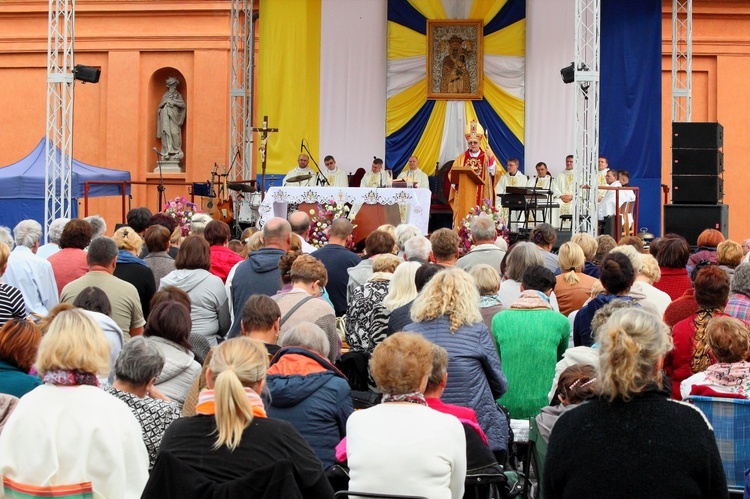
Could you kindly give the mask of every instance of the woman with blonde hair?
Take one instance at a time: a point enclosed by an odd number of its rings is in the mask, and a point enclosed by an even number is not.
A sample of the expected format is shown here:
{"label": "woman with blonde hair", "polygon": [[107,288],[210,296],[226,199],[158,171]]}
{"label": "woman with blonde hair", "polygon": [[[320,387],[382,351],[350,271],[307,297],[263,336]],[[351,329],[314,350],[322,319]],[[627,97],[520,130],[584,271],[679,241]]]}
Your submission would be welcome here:
{"label": "woman with blonde hair", "polygon": [[414,300],[418,294],[415,282],[415,277],[417,270],[421,267],[421,263],[408,261],[399,264],[393,273],[388,292],[383,301],[382,306],[388,314],[394,310]]}
{"label": "woman with blonde hair", "polygon": [[643,296],[645,300],[655,307],[659,315],[663,317],[666,310],[672,301],[669,295],[665,292],[656,288],[653,284],[661,279],[661,274],[659,265],[655,257],[649,253],[639,254],[642,265],[640,271],[636,273],[635,281],[631,289],[631,294],[639,294]]}
{"label": "woman with blonde hair", "polygon": [[[668,329],[657,315],[637,307],[616,311],[599,331],[598,397],[562,415],[555,425],[550,438],[542,480],[545,497],[640,497],[681,498],[691,497],[714,498],[728,497],[726,480],[713,431],[701,412],[692,406],[668,400],[661,370],[665,357],[672,347]],[[646,469],[648,479],[634,480],[633,476],[642,476]]]}
{"label": "woman with blonde hair", "polygon": [[556,277],[555,292],[560,310],[563,315],[567,316],[572,312],[580,309],[589,298],[596,279],[583,273],[586,260],[582,248],[574,242],[566,242],[560,248],[558,256],[559,267],[562,273]]}
{"label": "woman with blonde hair", "polygon": [[586,233],[579,233],[572,236],[571,241],[579,246],[583,251],[585,258],[583,273],[592,277],[598,278],[600,274],[600,268],[594,263],[594,259],[597,253],[598,246],[597,239]]}
{"label": "woman with blonde hair", "polygon": [[98,387],[97,374],[106,376],[110,364],[108,343],[101,330],[85,312],[80,310],[68,310],[60,313],[51,323],[39,346],[35,367],[45,383],[23,396],[0,435],[0,475],[18,484],[33,486],[83,485],[88,481],[96,497],[139,497],[148,478],[148,455],[143,441],[141,427],[127,406]]}
{"label": "woman with blonde hair", "polygon": [[370,363],[371,372],[379,390],[383,395],[383,403],[354,413],[348,418],[346,452],[351,476],[349,488],[359,492],[383,494],[399,494],[440,499],[460,499],[463,495],[467,461],[465,435],[461,422],[454,415],[441,413],[430,408],[425,399],[424,394],[432,368],[432,344],[419,335],[400,332],[387,338],[375,348]]}
{"label": "woman with blonde hair", "polygon": [[140,300],[144,318],[147,318],[150,312],[150,301],[156,290],[156,282],[153,272],[144,260],[139,257],[143,246],[143,240],[139,234],[128,225],[117,230],[113,237],[118,249],[117,264],[114,272],[115,276],[133,285],[137,290]]}
{"label": "woman with blonde hair", "polygon": [[264,388],[268,358],[263,342],[245,337],[239,337],[224,342],[215,348],[206,373],[208,389],[200,393],[196,416],[179,419],[170,425],[162,440],[156,464],[143,497],[165,497],[160,491],[170,490],[175,481],[188,479],[168,472],[166,468],[167,458],[173,458],[189,470],[219,484],[223,484],[245,478],[254,471],[263,468],[270,474],[268,467],[282,461],[287,461],[291,466],[291,474],[303,497],[330,498],[333,492],[321,465],[309,446],[291,424],[285,421],[267,418],[263,400],[260,395]]}
{"label": "woman with blonde hair", "polygon": [[507,380],[502,370],[497,351],[479,309],[479,294],[474,279],[463,270],[456,268],[447,268],[434,276],[425,286],[411,308],[412,323],[403,330],[420,333],[428,340],[446,349],[449,353],[448,381],[441,400],[447,403],[469,407],[476,411],[478,420],[489,441],[490,447],[499,457],[498,462],[504,463],[504,455],[507,450],[508,422],[504,414],[497,406],[495,401],[507,391]]}
{"label": "woman with blonde hair", "polygon": [[718,244],[716,251],[717,262],[720,268],[729,274],[730,282],[733,278],[736,267],[741,263],[744,256],[744,252],[742,246],[738,243],[732,240],[725,240]]}

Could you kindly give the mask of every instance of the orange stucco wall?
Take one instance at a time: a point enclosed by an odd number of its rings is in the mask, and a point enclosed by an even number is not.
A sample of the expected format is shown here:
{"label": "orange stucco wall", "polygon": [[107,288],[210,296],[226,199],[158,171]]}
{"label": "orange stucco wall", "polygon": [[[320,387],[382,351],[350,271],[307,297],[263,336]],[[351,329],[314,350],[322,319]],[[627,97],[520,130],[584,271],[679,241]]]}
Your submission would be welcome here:
{"label": "orange stucco wall", "polygon": [[[724,126],[724,202],[729,205],[730,238],[740,241],[750,236],[750,218],[746,214],[750,209],[749,182],[747,177],[746,158],[750,157],[750,141],[748,137],[748,118],[750,114],[750,95],[748,83],[750,79],[750,3],[740,0],[693,0],[692,121],[717,121]],[[663,183],[671,185],[671,148],[671,1],[664,1],[663,6],[663,100],[662,107],[663,119],[662,136],[663,140],[662,171]]]}
{"label": "orange stucco wall", "polygon": [[[133,186],[130,207],[146,205],[153,211],[158,211],[155,168],[156,156],[152,148],[162,146],[156,136],[156,108],[164,91],[166,78],[173,75],[181,81],[179,89],[187,104],[186,122],[183,130],[184,174],[166,175],[176,181],[207,181],[214,164],[227,164],[229,90],[230,4],[227,0],[153,1],[134,0],[113,2],[78,0],[76,4],[75,63],[101,67],[102,73],[99,84],[75,84],[73,157],[86,163],[109,168],[130,170],[133,181],[146,181],[153,185]],[[46,96],[47,0],[4,0],[0,5],[0,109],[4,118],[0,135],[0,166],[23,158],[45,134]],[[111,231],[122,220],[120,198],[90,199],[89,212],[104,214]],[[166,196],[187,195],[187,187],[167,186]],[[83,214],[82,201],[78,213]]]}

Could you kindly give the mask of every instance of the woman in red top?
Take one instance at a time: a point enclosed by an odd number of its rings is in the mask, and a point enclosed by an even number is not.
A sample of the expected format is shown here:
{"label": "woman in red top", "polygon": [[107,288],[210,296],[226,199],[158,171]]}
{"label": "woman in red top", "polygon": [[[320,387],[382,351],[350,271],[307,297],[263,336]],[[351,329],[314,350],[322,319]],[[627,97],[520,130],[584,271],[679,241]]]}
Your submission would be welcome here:
{"label": "woman in red top", "polygon": [[728,300],[729,288],[729,278],[723,270],[715,266],[709,266],[700,270],[695,280],[695,297],[699,308],[697,312],[689,317],[677,323],[672,330],[674,348],[665,360],[664,368],[672,383],[672,397],[680,401],[680,382],[696,373],[704,371],[715,361],[709,347],[706,336],[706,327],[710,319],[715,316],[727,316],[722,312]]}
{"label": "woman in red top", "polygon": [[685,291],[691,287],[691,281],[687,272],[686,266],[690,257],[690,249],[688,244],[683,238],[666,238],[661,241],[658,252],[656,256],[661,272],[661,279],[653,284],[656,288],[667,293],[673,301],[683,295]]}
{"label": "woman in red top", "polygon": [[224,222],[220,220],[213,220],[206,225],[204,233],[204,237],[210,245],[210,257],[211,263],[210,272],[220,278],[225,284],[228,275],[233,266],[243,260],[241,256],[227,247],[231,234],[230,227]]}

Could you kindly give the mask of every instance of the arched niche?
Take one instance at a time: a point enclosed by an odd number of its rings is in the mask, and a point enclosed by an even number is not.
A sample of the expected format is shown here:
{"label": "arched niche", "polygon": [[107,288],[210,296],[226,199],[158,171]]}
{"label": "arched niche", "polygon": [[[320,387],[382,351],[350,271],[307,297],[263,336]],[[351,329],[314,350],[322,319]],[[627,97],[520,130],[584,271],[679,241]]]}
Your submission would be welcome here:
{"label": "arched niche", "polygon": [[168,78],[173,77],[179,81],[178,89],[186,104],[187,115],[182,128],[182,149],[185,155],[180,164],[183,172],[187,170],[188,159],[189,129],[188,125],[191,107],[188,98],[189,94],[186,79],[180,71],[172,67],[164,67],[154,72],[150,79],[148,87],[148,103],[147,134],[149,147],[146,153],[148,158],[146,162],[148,172],[155,172],[157,157],[153,150],[154,146],[159,151],[162,146],[161,139],[157,138],[157,115],[158,107],[163,95],[167,91],[166,82]]}

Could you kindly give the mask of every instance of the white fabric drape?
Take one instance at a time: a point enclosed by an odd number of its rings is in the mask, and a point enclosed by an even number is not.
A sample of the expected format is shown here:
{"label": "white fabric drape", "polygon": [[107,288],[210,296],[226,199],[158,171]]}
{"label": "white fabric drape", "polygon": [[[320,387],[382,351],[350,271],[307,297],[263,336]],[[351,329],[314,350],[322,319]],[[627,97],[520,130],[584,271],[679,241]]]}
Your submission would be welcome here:
{"label": "white fabric drape", "polygon": [[525,57],[494,55],[484,54],[483,67],[485,76],[509,94],[520,99],[524,100],[524,83],[525,61]]}
{"label": "white fabric drape", "polygon": [[387,98],[394,96],[413,85],[425,79],[425,75],[427,70],[425,55],[405,58],[388,60],[387,89]]}
{"label": "white fabric drape", "polygon": [[466,122],[466,103],[463,101],[447,101],[446,114],[439,159],[440,167],[448,161],[453,160],[466,148],[463,133]]}
{"label": "white fabric drape", "polygon": [[442,0],[442,5],[448,19],[468,19],[472,5],[472,1],[468,0]]}
{"label": "white fabric drape", "polygon": [[575,4],[573,0],[535,0],[527,2],[526,22],[527,30],[526,48],[525,155],[525,173],[535,175],[534,166],[537,162],[545,161],[553,175],[564,169],[565,156],[574,152],[574,84],[563,84],[560,75],[560,69],[570,64],[574,57]]}
{"label": "white fabric drape", "polygon": [[322,158],[329,154],[335,156],[338,166],[348,172],[352,172],[361,167],[369,168],[373,156],[385,157],[386,62],[387,0],[323,0],[321,14],[320,109],[320,144],[310,144],[311,152],[316,155],[322,168]]}

